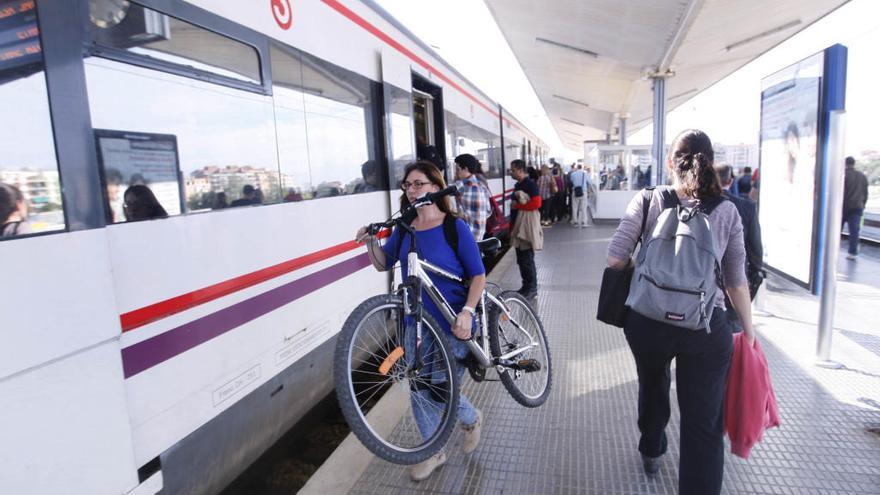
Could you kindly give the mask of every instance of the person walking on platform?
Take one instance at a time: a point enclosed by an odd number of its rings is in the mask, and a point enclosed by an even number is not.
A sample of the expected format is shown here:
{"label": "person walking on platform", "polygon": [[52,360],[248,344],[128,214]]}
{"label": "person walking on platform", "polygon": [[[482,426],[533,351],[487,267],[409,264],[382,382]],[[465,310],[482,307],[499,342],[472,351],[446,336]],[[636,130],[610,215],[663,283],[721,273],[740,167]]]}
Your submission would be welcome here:
{"label": "person walking on platform", "polygon": [[752,188],[752,171],[751,167],[747,166],[743,169],[742,174],[736,181],[737,186],[735,193],[739,196],[745,198],[749,198]]}
{"label": "person walking on platform", "polygon": [[537,183],[529,177],[526,163],[518,158],[510,163],[511,174],[516,181],[512,195],[512,217],[511,244],[515,249],[517,262],[522,280],[522,287],[517,291],[529,300],[537,296],[537,276],[534,258],[534,251],[543,249],[543,233],[540,222],[540,210],[542,202]]}
{"label": "person walking on platform", "polygon": [[571,174],[572,192],[572,208],[571,225],[585,227],[588,225],[587,218],[589,179],[586,173],[580,164]]}
{"label": "person walking on platform", "polygon": [[[718,174],[723,191],[722,196],[733,203],[739,213],[743,228],[746,257],[746,275],[748,282],[751,300],[754,300],[757,290],[763,282],[764,275],[763,268],[763,250],[760,225],[758,218],[756,203],[749,199],[732,194],[730,190],[734,180],[732,167],[727,163],[715,165],[715,169]],[[738,322],[735,311],[727,311],[731,320],[738,328]]]}
{"label": "person walking on platform", "polygon": [[541,169],[540,175],[538,181],[539,192],[542,199],[541,216],[541,224],[548,227],[552,222],[552,203],[553,196],[556,192],[556,183],[550,172],[550,168],[544,164]]}
{"label": "person walking on platform", "polygon": [[[661,457],[668,449],[665,431],[670,415],[670,362],[675,357],[677,393],[681,414],[679,476],[679,494],[684,495],[713,495],[721,492],[724,458],[723,401],[727,374],[733,349],[731,326],[725,312],[723,285],[742,324],[746,342],[753,346],[755,337],[752,322],[748,286],[745,274],[745,253],[742,224],[735,205],[723,199],[717,174],[713,168],[714,154],[711,141],[703,131],[686,130],[674,139],[666,164],[675,185],[662,187],[635,195],[608,246],[608,265],[614,269],[623,269],[631,262],[630,257],[641,237],[646,240],[644,255],[640,251],[636,272],[645,274],[648,267],[673,263],[684,268],[699,260],[707,269],[700,275],[711,276],[711,284],[719,286],[707,296],[708,308],[675,311],[663,305],[660,311],[651,311],[653,319],[636,310],[645,308],[650,299],[641,298],[636,305],[634,295],[652,294],[659,305],[673,300],[690,304],[694,296],[681,291],[662,291],[643,277],[634,276],[627,303],[631,307],[624,326],[624,333],[635,360],[639,385],[638,406],[639,449],[646,474],[653,475],[659,471]],[[702,241],[714,246],[714,253],[695,249],[678,250],[678,245],[649,240],[659,222],[682,229],[680,222],[694,222],[684,227],[700,232]],[[723,280],[718,280],[707,256],[720,263]],[[689,207],[690,215],[683,220],[670,208]],[[650,273],[669,284],[660,269]],[[682,321],[692,322],[696,317],[700,323],[686,329]],[[649,257],[652,253],[673,256]]]}
{"label": "person walking on platform", "polygon": [[556,193],[555,193],[552,201],[553,205],[553,217],[552,219],[554,223],[561,221],[564,217],[565,213],[566,194],[565,189],[565,181],[560,167],[557,166],[552,169],[552,176],[556,186]]}
{"label": "person walking on platform", "polygon": [[848,261],[857,259],[859,252],[859,244],[861,223],[868,196],[868,183],[865,174],[855,169],[855,159],[851,156],[845,158],[845,171],[842,225],[848,225]]}
{"label": "person walking on platform", "polygon": [[488,188],[480,179],[482,172],[481,165],[477,158],[470,154],[461,154],[455,158],[457,180],[459,210],[467,223],[476,241],[482,240],[485,234],[488,218],[491,212],[490,195]]}

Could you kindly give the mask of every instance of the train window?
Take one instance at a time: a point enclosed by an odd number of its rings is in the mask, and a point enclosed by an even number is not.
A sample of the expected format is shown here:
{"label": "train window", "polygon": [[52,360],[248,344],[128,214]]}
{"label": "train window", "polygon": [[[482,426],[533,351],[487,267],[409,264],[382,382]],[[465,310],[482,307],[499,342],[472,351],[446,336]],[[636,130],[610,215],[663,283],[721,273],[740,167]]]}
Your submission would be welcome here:
{"label": "train window", "polygon": [[485,177],[490,178],[502,178],[502,159],[500,153],[500,138],[494,134],[460,119],[456,119],[454,133],[459,154],[468,153],[474,155],[481,162]]}
{"label": "train window", "polygon": [[270,56],[272,68],[273,94],[275,110],[275,119],[283,200],[288,203],[313,198],[306,133],[305,112],[302,78],[302,61],[300,53],[293,49],[273,44],[270,49]]}
{"label": "train window", "polygon": [[0,198],[0,238],[4,239],[27,234],[65,229],[61,190],[49,109],[39,28],[37,22],[36,6],[34,0],[0,0]]}
{"label": "train window", "polygon": [[375,135],[376,115],[371,82],[366,78],[303,53],[303,96],[313,197],[318,198],[348,194],[386,190],[387,182],[383,167],[377,159]]}
{"label": "train window", "polygon": [[126,51],[149,60],[153,60],[210,73],[235,80],[256,84],[261,82],[258,52],[253,47],[126,0],[113,1],[90,1],[91,39],[100,45]]}
{"label": "train window", "polygon": [[390,178],[392,184],[398,184],[403,178],[403,172],[407,164],[413,161],[415,156],[414,147],[414,138],[412,120],[412,112],[413,108],[410,93],[386,83],[384,97],[386,119],[388,120],[386,129],[388,133],[388,154],[391,165]]}
{"label": "train window", "polygon": [[[136,186],[147,186],[169,216],[177,213],[276,202],[281,199],[272,104],[269,97],[97,57],[92,57],[84,61],[92,122],[96,130],[96,144],[102,164],[112,222],[131,220],[125,210],[125,191]],[[176,177],[171,177],[175,168],[180,170]]]}

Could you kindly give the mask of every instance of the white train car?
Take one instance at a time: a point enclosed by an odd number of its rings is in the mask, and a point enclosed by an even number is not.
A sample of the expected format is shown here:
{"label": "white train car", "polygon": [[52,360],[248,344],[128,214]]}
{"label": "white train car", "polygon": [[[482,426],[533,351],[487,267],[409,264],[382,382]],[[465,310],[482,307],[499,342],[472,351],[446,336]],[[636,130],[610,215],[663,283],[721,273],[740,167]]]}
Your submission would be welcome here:
{"label": "white train car", "polygon": [[0,493],[217,493],[332,389],[331,360],[335,337],[347,315],[360,300],[389,289],[389,277],[369,269],[365,253],[351,239],[358,226],[385,218],[396,209],[401,168],[419,154],[450,164],[459,152],[480,156],[497,199],[513,186],[504,165],[516,157],[541,165],[547,146],[373,3],[350,0],[273,0],[259,3],[227,0],[0,0],[0,183],[16,186],[23,198],[0,212],[5,235],[0,240]]}

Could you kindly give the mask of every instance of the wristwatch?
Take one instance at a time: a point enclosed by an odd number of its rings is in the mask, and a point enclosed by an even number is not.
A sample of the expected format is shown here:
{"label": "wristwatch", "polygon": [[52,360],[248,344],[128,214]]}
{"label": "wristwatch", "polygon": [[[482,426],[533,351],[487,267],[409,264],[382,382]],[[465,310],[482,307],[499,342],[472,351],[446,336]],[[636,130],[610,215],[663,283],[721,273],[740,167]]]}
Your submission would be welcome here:
{"label": "wristwatch", "polygon": [[475,308],[468,306],[467,307],[466,305],[462,307],[462,311],[466,311],[470,313],[472,316],[475,315]]}

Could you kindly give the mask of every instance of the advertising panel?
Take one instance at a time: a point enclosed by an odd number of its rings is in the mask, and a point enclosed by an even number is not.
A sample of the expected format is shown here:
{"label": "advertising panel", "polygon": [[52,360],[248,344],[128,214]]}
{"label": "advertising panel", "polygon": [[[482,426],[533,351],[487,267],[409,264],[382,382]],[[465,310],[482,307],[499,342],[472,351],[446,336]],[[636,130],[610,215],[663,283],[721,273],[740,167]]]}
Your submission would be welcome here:
{"label": "advertising panel", "polygon": [[764,79],[761,96],[760,193],[759,217],[764,245],[764,261],[766,265],[807,287],[811,286],[815,254],[817,216],[818,138],[820,119],[820,103],[823,69],[823,53],[818,53]]}
{"label": "advertising panel", "polygon": [[95,129],[95,139],[113,222],[122,222],[127,220],[127,214],[124,210],[124,193],[134,186],[147,186],[164,209],[168,216],[181,214],[181,198],[176,136],[172,135],[157,134]]}

